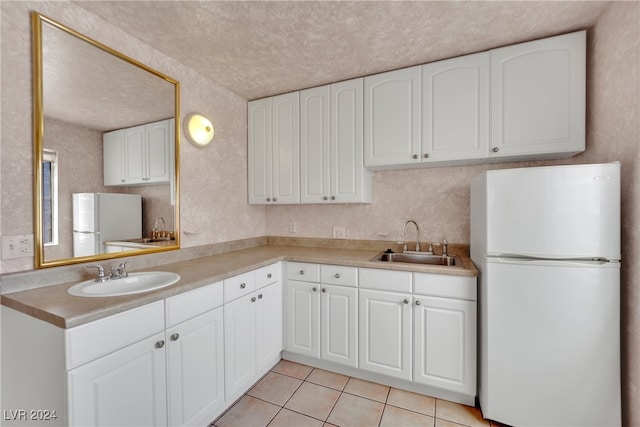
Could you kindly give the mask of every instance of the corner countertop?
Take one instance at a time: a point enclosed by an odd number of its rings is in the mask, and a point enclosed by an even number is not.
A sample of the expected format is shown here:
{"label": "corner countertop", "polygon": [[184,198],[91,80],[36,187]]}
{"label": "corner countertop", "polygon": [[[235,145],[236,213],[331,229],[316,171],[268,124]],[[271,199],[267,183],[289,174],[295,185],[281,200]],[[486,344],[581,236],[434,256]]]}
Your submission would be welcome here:
{"label": "corner countertop", "polygon": [[266,245],[178,262],[138,271],[167,271],[179,274],[181,279],[175,284],[160,290],[125,296],[92,298],[71,296],[67,293],[67,289],[79,282],[75,282],[1,295],[1,304],[62,328],[70,328],[163,299],[280,261],[293,261],[395,270],[469,276],[477,276],[478,272],[468,256],[460,255],[464,265],[460,267],[451,267],[388,263],[370,260],[380,251],[374,250],[362,250],[284,246],[272,246]]}

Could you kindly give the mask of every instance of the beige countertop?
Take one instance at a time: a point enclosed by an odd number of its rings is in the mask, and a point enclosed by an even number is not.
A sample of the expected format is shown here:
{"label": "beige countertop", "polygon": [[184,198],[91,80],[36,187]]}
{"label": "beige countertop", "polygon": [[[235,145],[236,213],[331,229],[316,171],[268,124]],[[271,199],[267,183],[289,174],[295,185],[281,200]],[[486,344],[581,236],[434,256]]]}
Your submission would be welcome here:
{"label": "beige countertop", "polygon": [[369,260],[381,251],[373,250],[336,249],[284,246],[259,246],[251,248],[168,264],[140,271],[166,271],[178,273],[182,278],[175,284],[156,291],[124,296],[91,298],[71,296],[67,293],[67,289],[78,282],[74,282],[2,295],[2,304],[45,321],[62,328],[70,328],[111,315],[128,310],[237,275],[279,261],[292,261],[409,271],[470,276],[477,276],[478,272],[468,256],[460,256],[464,264],[460,267],[451,267],[389,263]]}

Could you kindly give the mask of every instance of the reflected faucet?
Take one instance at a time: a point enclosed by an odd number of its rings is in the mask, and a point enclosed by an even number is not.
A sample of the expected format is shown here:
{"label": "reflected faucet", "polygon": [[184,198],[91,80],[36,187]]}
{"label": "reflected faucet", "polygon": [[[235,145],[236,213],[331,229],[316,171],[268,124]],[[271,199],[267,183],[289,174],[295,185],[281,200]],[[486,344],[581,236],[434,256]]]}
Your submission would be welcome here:
{"label": "reflected faucet", "polygon": [[420,230],[418,224],[413,220],[409,220],[404,224],[403,231],[403,252],[407,252],[408,248],[407,249],[406,238],[406,233],[407,225],[411,224],[415,225],[416,230],[417,234],[416,241],[416,246],[415,251],[418,252],[420,251],[420,243],[419,245],[420,237]]}
{"label": "reflected faucet", "polygon": [[152,238],[158,238],[159,224],[160,220],[162,223],[162,229],[163,233],[166,227],[165,220],[163,217],[158,217],[155,222],[152,232]]}

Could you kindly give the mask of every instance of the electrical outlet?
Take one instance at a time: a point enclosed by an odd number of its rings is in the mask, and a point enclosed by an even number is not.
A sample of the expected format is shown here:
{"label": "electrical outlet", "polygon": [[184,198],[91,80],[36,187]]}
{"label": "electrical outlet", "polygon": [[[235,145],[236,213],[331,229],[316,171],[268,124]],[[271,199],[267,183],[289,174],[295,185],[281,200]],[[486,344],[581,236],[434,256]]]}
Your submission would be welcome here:
{"label": "electrical outlet", "polygon": [[290,221],[289,224],[289,232],[292,233],[297,233],[298,231],[298,225],[296,222],[292,221]]}
{"label": "electrical outlet", "polygon": [[333,238],[336,239],[346,239],[346,231],[345,227],[338,227],[334,226],[333,229]]}
{"label": "electrical outlet", "polygon": [[2,236],[2,259],[9,259],[33,256],[34,252],[33,248],[34,244],[34,239],[33,234],[24,234],[24,235]]}

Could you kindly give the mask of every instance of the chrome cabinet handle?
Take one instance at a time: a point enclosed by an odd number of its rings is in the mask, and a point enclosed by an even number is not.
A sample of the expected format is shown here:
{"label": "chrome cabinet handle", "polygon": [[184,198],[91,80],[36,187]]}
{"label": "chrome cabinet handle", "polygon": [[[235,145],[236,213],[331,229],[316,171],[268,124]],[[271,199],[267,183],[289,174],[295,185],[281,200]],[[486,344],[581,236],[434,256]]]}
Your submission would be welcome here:
{"label": "chrome cabinet handle", "polygon": [[339,279],[341,277],[339,273],[337,273],[333,276],[337,279]]}
{"label": "chrome cabinet handle", "polygon": [[274,197],[273,200],[275,203],[277,200],[277,198]]}
{"label": "chrome cabinet handle", "polygon": [[163,340],[161,340],[157,342],[156,341],[155,348],[159,349],[163,347],[164,347],[165,343],[165,341]]}
{"label": "chrome cabinet handle", "polygon": [[267,276],[268,279],[272,278],[272,274],[270,273],[268,273]]}
{"label": "chrome cabinet handle", "polygon": [[305,274],[304,270],[300,270],[299,273],[299,275],[304,275]]}
{"label": "chrome cabinet handle", "polygon": [[404,301],[404,304],[408,304],[409,302],[409,300],[408,299],[404,299],[403,303]]}
{"label": "chrome cabinet handle", "polygon": [[271,200],[272,199],[268,197],[266,200],[268,201],[266,202],[270,202]]}
{"label": "chrome cabinet handle", "polygon": [[178,334],[180,333],[175,333],[170,336],[171,341],[176,341],[178,340],[180,335]]}
{"label": "chrome cabinet handle", "polygon": [[313,292],[317,292],[317,287],[313,287],[312,290]]}
{"label": "chrome cabinet handle", "polygon": [[251,302],[256,302],[256,297],[252,297],[251,300]]}
{"label": "chrome cabinet handle", "polygon": [[418,306],[421,305],[421,301],[417,300],[416,300],[415,304]]}
{"label": "chrome cabinet handle", "polygon": [[246,283],[241,283],[240,286],[241,289],[245,289],[246,287]]}
{"label": "chrome cabinet handle", "polygon": [[336,200],[336,196],[331,196],[331,200]]}
{"label": "chrome cabinet handle", "polygon": [[424,156],[424,158],[429,158],[429,154],[427,153],[425,153]]}
{"label": "chrome cabinet handle", "polygon": [[328,200],[328,198],[329,197],[325,196],[324,195],[323,200],[327,201],[325,200]]}
{"label": "chrome cabinet handle", "polygon": [[491,150],[495,153],[499,152],[499,147],[495,147]]}
{"label": "chrome cabinet handle", "polygon": [[258,297],[258,299],[262,299],[263,298],[263,294],[259,294]]}
{"label": "chrome cabinet handle", "polygon": [[322,288],[322,292],[325,293],[326,293],[326,288]]}
{"label": "chrome cabinet handle", "polygon": [[418,159],[419,156],[416,154],[415,153],[412,157],[414,158],[412,159]]}

